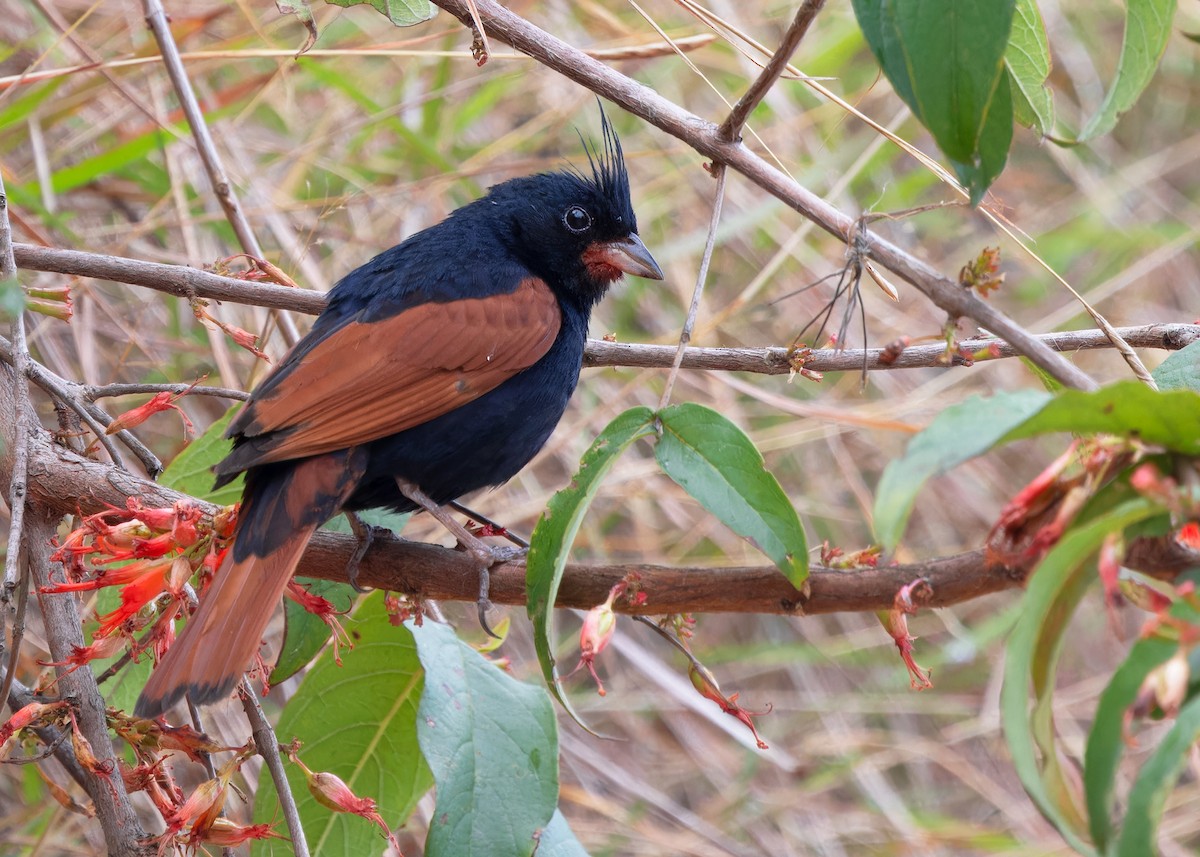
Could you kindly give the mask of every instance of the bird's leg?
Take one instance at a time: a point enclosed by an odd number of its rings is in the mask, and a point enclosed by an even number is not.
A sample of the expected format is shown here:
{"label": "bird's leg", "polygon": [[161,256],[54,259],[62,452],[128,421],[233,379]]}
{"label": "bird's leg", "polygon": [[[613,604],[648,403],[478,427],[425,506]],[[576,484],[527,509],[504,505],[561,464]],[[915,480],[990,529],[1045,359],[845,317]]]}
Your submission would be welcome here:
{"label": "bird's leg", "polygon": [[360,563],[372,545],[376,534],[390,534],[391,531],[383,527],[377,527],[366,522],[362,518],[352,511],[342,510],[353,533],[357,539],[358,543],[354,553],[348,562],[346,568],[349,583],[356,592],[363,593],[369,591],[368,588],[360,586],[357,581]]}
{"label": "bird's leg", "polygon": [[497,637],[487,622],[486,613],[491,604],[489,597],[489,572],[492,565],[514,558],[522,553],[522,548],[499,548],[486,544],[460,524],[446,508],[436,503],[415,484],[397,476],[395,481],[401,493],[426,511],[455,536],[459,543],[480,566],[480,585],[477,603],[479,620],[482,627],[490,636]]}

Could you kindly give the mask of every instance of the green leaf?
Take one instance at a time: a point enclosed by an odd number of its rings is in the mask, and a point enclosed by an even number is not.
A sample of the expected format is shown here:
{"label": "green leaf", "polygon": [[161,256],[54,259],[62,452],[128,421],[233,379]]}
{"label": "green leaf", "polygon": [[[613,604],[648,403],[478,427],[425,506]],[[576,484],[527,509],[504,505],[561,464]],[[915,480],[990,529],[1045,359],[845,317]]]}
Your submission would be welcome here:
{"label": "green leaf", "polygon": [[903,457],[888,464],[878,485],[874,509],[874,524],[877,537],[888,550],[894,549],[904,532],[915,498],[925,481],[993,448],[1007,433],[1043,408],[1052,399],[1049,394],[1038,391],[1019,391],[986,398],[975,397],[946,409],[924,430],[911,440]]}
{"label": "green leaf", "polygon": [[1131,380],[1116,383],[1094,391],[1065,390],[1058,394],[1034,416],[1007,434],[1003,442],[1055,432],[1069,432],[1081,435],[1109,434],[1138,439],[1189,455],[1200,455],[1200,395],[1190,390],[1155,391],[1140,382]]}
{"label": "green leaf", "polygon": [[[343,654],[344,667],[337,666],[329,649],[321,655],[283,711],[275,732],[283,744],[299,737],[303,744],[299,757],[314,771],[329,771],[342,778],[356,795],[377,800],[382,818],[393,827],[404,821],[434,781],[419,748],[416,722],[424,675],[410,629],[392,625],[385,609],[383,592],[369,596],[346,624],[356,648]],[[288,764],[288,780],[295,795],[311,852],[326,857],[354,857],[381,852],[385,846],[377,826],[356,815],[334,813],[317,803],[308,790],[301,770]],[[261,778],[253,814],[255,823],[277,822],[279,817],[273,783],[268,775]],[[292,855],[291,845],[284,841],[265,841],[254,844],[254,855]]]}
{"label": "green leaf", "polygon": [[1016,8],[1005,58],[1011,90],[1015,120],[1045,136],[1053,130],[1055,117],[1053,97],[1046,84],[1052,67],[1049,46],[1044,23],[1035,0],[1017,0]]}
{"label": "green leaf", "polygon": [[239,475],[232,483],[214,491],[212,467],[227,455],[232,447],[232,442],[223,436],[233,417],[242,408],[239,404],[233,406],[218,420],[177,455],[160,476],[159,481],[166,486],[198,498],[220,505],[229,505],[241,500],[244,479]]}
{"label": "green leaf", "polygon": [[409,27],[432,19],[436,13],[436,8],[426,0],[326,0],[332,5],[348,8],[359,5],[368,5],[374,8],[390,20],[392,24],[398,27]]}
{"label": "green leaf", "polygon": [[17,279],[14,277],[0,280],[0,317],[8,319],[15,319],[17,315],[23,311],[25,307],[26,296]]}
{"label": "green leaf", "polygon": [[531,855],[537,849],[539,833],[550,823],[558,800],[558,755],[557,724],[553,704],[544,689],[519,682],[459,640],[448,627],[430,622],[412,631],[426,676],[417,722],[419,744],[436,780],[437,802],[427,836],[425,853],[430,857],[491,857],[497,855]]}
{"label": "green leaf", "polygon": [[1087,741],[1084,769],[1084,782],[1091,836],[1099,850],[1107,849],[1112,831],[1111,815],[1115,779],[1119,762],[1125,747],[1125,717],[1145,678],[1151,671],[1169,659],[1178,647],[1177,643],[1156,637],[1138,640],[1112,677],[1101,695]]}
{"label": "green leaf", "polygon": [[748,437],[733,423],[712,409],[693,403],[685,403],[667,407],[658,414],[663,431],[655,447],[656,458],[662,470],[733,531],[748,539],[774,562],[794,586],[801,587],[808,576],[808,559],[805,533],[793,506],[774,476],[765,469],[763,457]]}
{"label": "green leaf", "polygon": [[638,439],[653,433],[653,413],[649,408],[637,407],[626,411],[614,419],[597,438],[582,458],[580,468],[569,486],[554,494],[534,528],[527,560],[527,608],[533,628],[535,646],[544,677],[552,692],[572,718],[586,728],[570,704],[562,689],[553,654],[554,629],[553,608],[570,549],[583,519],[603,479],[622,452]]}
{"label": "green leaf", "polygon": [[1181,709],[1173,726],[1141,769],[1128,796],[1128,806],[1116,851],[1117,857],[1142,857],[1157,853],[1155,833],[1169,795],[1190,757],[1190,750],[1200,737],[1200,697],[1193,699]]}
{"label": "green leaf", "polygon": [[890,550],[901,538],[916,496],[926,480],[994,447],[1017,440],[1050,433],[1068,432],[1080,435],[1108,434],[1138,439],[1189,455],[1200,455],[1200,395],[1190,390],[1154,391],[1138,381],[1124,381],[1093,391],[1063,390],[1053,395],[1036,391],[1006,393],[985,399],[973,398],[947,409],[910,442],[904,457],[888,464],[878,486],[874,511],[876,536]]}
{"label": "green leaf", "polygon": [[[1060,766],[1051,717],[1055,671],[1067,624],[1093,573],[1091,560],[1106,537],[1159,512],[1155,505],[1140,498],[1128,502],[1067,533],[1034,570],[1021,606],[1021,614],[1007,644],[1001,702],[1002,725],[1016,771],[1029,796],[1074,849],[1085,855],[1097,854],[1082,838],[1081,822],[1068,779]],[[1036,693],[1034,710],[1030,712],[1030,685]],[[1035,745],[1042,750],[1042,762],[1039,766]]]}
{"label": "green leaf", "polygon": [[1161,390],[1189,390],[1200,393],[1200,339],[1184,348],[1169,355],[1151,374]]}
{"label": "green leaf", "polygon": [[970,192],[972,203],[977,203],[1004,167],[1012,134],[1012,98],[1004,63],[1017,0],[853,0],[854,11],[869,45],[896,91],[933,136]]}
{"label": "green leaf", "polygon": [[1176,9],[1176,0],[1126,0],[1126,16],[1124,37],[1113,83],[1099,109],[1078,136],[1076,142],[1081,142],[1109,132],[1115,125],[1120,115],[1132,107],[1152,78],[1166,47]]}

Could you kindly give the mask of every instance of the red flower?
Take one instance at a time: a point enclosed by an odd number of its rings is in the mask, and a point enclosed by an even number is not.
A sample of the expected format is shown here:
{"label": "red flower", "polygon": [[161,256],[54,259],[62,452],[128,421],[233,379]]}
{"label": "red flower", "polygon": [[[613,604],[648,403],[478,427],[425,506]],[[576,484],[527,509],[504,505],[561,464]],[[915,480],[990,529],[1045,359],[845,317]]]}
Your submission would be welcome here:
{"label": "red flower", "polygon": [[319,803],[334,811],[358,815],[378,825],[383,832],[390,846],[399,854],[400,848],[389,827],[379,814],[376,802],[372,799],[358,797],[351,791],[347,784],[334,774],[329,772],[312,772],[293,751],[288,753],[292,761],[300,767],[305,776],[310,792]]}
{"label": "red flower", "polygon": [[752,718],[758,716],[762,716],[770,712],[770,706],[758,713],[750,712],[737,704],[738,692],[725,697],[712,673],[697,661],[693,660],[689,667],[689,677],[693,685],[702,696],[716,703],[724,713],[734,717],[745,724],[750,729],[759,749],[765,750],[769,748],[757,731]]}

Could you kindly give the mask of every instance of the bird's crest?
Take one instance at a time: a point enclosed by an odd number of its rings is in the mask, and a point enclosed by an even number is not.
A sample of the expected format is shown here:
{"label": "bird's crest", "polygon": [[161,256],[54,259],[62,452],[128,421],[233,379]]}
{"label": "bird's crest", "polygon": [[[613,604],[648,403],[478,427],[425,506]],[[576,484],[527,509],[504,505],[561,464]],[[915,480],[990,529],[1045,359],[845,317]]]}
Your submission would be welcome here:
{"label": "bird's crest", "polygon": [[600,109],[601,115],[603,144],[602,149],[589,142],[580,131],[580,138],[592,172],[592,182],[606,198],[623,208],[627,206],[630,199],[630,185],[620,141],[601,104]]}

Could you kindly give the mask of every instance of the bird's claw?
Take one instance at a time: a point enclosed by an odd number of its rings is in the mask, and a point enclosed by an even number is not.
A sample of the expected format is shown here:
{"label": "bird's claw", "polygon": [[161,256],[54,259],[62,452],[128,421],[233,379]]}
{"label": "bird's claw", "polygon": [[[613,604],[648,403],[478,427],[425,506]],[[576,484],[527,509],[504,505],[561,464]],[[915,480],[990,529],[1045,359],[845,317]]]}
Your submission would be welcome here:
{"label": "bird's claw", "polygon": [[487,620],[487,613],[493,606],[489,596],[490,584],[490,569],[493,565],[522,557],[528,553],[527,548],[512,546],[494,546],[481,543],[472,548],[466,548],[479,563],[480,573],[480,582],[477,606],[479,623],[486,634],[495,639],[501,639],[500,635],[496,634]]}
{"label": "bird's claw", "polygon": [[367,593],[371,588],[361,586],[357,580],[361,562],[373,544],[376,536],[388,536],[392,534],[389,529],[368,524],[352,513],[347,513],[351,528],[358,541],[355,551],[347,564],[346,569],[349,584],[357,593]]}

